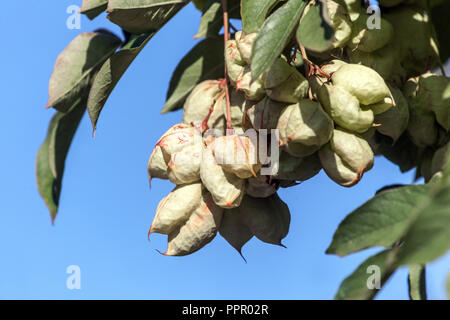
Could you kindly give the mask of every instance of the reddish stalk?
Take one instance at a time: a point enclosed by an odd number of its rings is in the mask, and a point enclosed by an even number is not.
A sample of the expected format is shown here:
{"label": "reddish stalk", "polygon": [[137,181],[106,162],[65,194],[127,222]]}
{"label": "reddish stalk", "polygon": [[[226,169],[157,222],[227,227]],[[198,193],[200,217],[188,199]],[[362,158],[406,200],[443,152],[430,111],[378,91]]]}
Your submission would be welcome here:
{"label": "reddish stalk", "polygon": [[[227,126],[227,135],[229,130],[232,130],[231,115],[230,96],[228,83],[229,85],[229,79],[227,71],[226,62],[225,64],[225,90],[226,100],[227,120],[226,118]],[[223,10],[224,32],[224,47],[225,49],[229,38],[229,20],[228,15],[227,0],[221,0]]]}

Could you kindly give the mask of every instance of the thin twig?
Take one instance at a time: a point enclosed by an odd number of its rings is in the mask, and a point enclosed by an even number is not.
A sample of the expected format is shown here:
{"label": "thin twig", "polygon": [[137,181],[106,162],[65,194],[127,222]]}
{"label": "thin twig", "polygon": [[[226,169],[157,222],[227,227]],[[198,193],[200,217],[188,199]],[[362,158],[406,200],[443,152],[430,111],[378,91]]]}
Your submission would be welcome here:
{"label": "thin twig", "polygon": [[[230,96],[228,83],[229,85],[229,78],[228,76],[226,62],[225,65],[225,93],[226,97],[227,123],[227,131],[232,130],[231,115]],[[229,22],[228,15],[227,0],[221,0],[223,10],[224,32],[224,40],[225,46],[224,44],[225,49],[229,38]]]}

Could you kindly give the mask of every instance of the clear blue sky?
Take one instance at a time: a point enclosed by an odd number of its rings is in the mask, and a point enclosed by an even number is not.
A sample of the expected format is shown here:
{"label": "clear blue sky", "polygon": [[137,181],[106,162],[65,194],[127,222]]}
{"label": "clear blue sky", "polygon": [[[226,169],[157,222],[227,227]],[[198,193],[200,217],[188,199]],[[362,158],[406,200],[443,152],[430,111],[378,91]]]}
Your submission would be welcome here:
{"label": "clear blue sky", "polygon": [[[341,281],[375,249],[342,258],[323,254],[336,227],[346,214],[360,205],[386,183],[410,183],[413,172],[402,175],[397,167],[378,157],[374,167],[355,188],[347,189],[336,185],[322,173],[302,185],[280,192],[281,198],[289,204],[292,215],[291,231],[285,241],[286,249],[262,243],[254,239],[243,248],[248,264],[219,236],[199,252],[182,259],[160,256],[154,249],[165,250],[166,240],[165,236],[154,235],[150,244],[146,238],[157,204],[173,188],[168,182],[155,180],[150,193],[146,169],[147,161],[155,142],[166,129],[181,120],[181,112],[160,115],[171,73],[182,56],[196,43],[194,39],[200,15],[192,5],[187,6],[153,39],[128,71],[111,96],[102,114],[95,139],[91,139],[91,127],[88,117],[84,118],[72,146],[67,163],[59,214],[55,226],[51,225],[47,210],[36,189],[34,174],[35,155],[44,138],[53,110],[45,111],[48,81],[57,55],[79,32],[90,31],[102,26],[118,31],[103,15],[92,23],[83,17],[81,30],[67,30],[66,25],[66,8],[82,1],[48,0],[44,1],[7,1],[3,3],[0,18],[2,49],[0,53],[1,68],[0,87],[1,98],[0,139],[0,298],[56,299],[329,299],[333,297]],[[450,265],[450,256],[448,255],[428,267],[429,298],[444,299],[445,277]],[[407,270],[402,269],[393,277],[378,298],[407,299],[406,284]],[[66,289],[66,268],[70,265],[80,265],[82,290]]]}

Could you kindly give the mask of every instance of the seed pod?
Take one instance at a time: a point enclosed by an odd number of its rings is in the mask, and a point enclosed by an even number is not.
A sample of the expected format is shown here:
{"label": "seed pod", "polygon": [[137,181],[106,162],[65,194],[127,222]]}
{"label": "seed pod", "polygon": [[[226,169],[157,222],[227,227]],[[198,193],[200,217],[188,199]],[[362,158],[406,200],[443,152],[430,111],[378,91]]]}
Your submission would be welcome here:
{"label": "seed pod", "polygon": [[223,92],[220,86],[220,82],[216,80],[207,80],[198,84],[189,95],[184,104],[183,123],[188,124],[203,122],[213,106],[213,110],[207,124],[209,128],[225,128],[225,119],[222,106],[217,106],[217,101],[221,99]]}
{"label": "seed pod", "polygon": [[238,207],[240,204],[245,192],[245,180],[238,177],[233,173],[225,171],[220,165],[216,163],[213,152],[214,146],[209,145],[203,152],[203,157],[200,168],[200,176],[204,185],[211,194],[216,204],[221,207],[226,208]]}
{"label": "seed pod", "polygon": [[372,52],[385,46],[392,40],[394,32],[393,26],[388,21],[383,18],[380,18],[380,28],[369,29],[367,26],[367,22],[369,17],[368,15],[362,14],[354,23],[352,27],[352,37],[351,41],[347,45],[353,50],[359,50],[365,52]]}
{"label": "seed pod", "polygon": [[246,191],[246,194],[255,198],[265,198],[270,196],[276,193],[278,188],[274,185],[269,183],[269,176],[265,176],[261,175],[257,177],[251,177],[248,179],[248,183]]}
{"label": "seed pod", "polygon": [[216,235],[222,219],[223,213],[223,209],[214,204],[211,195],[206,191],[203,192],[200,204],[193,212],[185,223],[180,227],[171,232],[168,237],[168,247],[167,252],[163,255],[172,256],[182,256],[190,254],[200,249],[210,242]]}
{"label": "seed pod", "polygon": [[303,181],[308,180],[314,176],[319,173],[322,168],[320,161],[317,153],[306,157],[294,157],[289,154],[285,152],[282,152],[279,161],[279,170],[277,174],[273,176],[273,178],[282,180]]}
{"label": "seed pod", "polygon": [[332,76],[332,81],[334,85],[341,87],[357,98],[361,104],[368,105],[376,103],[381,101],[385,98],[391,98],[391,94],[386,84],[381,76],[375,71],[365,66],[353,64],[348,64],[339,68]]}
{"label": "seed pod", "polygon": [[443,170],[446,164],[449,163],[450,159],[450,143],[449,141],[446,145],[438,149],[434,154],[431,164],[431,171],[433,175],[438,172]]}
{"label": "seed pod", "polygon": [[333,47],[335,48],[342,47],[350,40],[352,32],[352,24],[347,15],[346,9],[343,6],[332,0],[327,0],[326,4],[328,11],[329,18],[334,30],[335,30],[333,42]]}
{"label": "seed pod", "polygon": [[256,33],[245,34],[244,32],[240,31],[235,33],[235,37],[237,44],[237,46],[241,54],[242,59],[248,64],[251,64],[251,60],[252,50],[254,42],[255,41],[258,34]]}
{"label": "seed pod", "polygon": [[335,129],[329,144],[322,148],[319,152],[319,156],[322,166],[329,177],[337,183],[343,186],[349,187],[357,183],[362,177],[363,173],[371,169],[373,165],[374,155],[367,141],[354,134],[345,131],[341,129]]}
{"label": "seed pod", "polygon": [[168,169],[166,164],[160,147],[156,146],[153,150],[148,162],[148,169],[149,179],[155,178],[164,179],[168,179],[167,169]]}
{"label": "seed pod", "polygon": [[343,88],[329,84],[323,84],[317,92],[317,96],[321,104],[327,113],[330,115],[334,122],[344,128],[361,133],[367,131],[372,126],[374,118],[374,114],[372,110],[368,108],[361,108],[358,99],[349,93]]}
{"label": "seed pod", "polygon": [[420,92],[419,84],[420,78],[416,77],[408,80],[403,89],[403,93],[409,104],[409,112],[410,116],[407,131],[412,141],[419,147],[433,146],[438,138],[438,130],[434,114],[430,108],[428,108],[427,102],[424,97]]}
{"label": "seed pod", "polygon": [[278,58],[268,71],[265,80],[265,87],[267,95],[272,99],[277,101],[289,103],[294,103],[307,96],[309,86],[308,82],[302,74],[298,72],[295,68],[291,66],[282,58]]}
{"label": "seed pod", "polygon": [[319,103],[304,99],[295,104],[289,105],[283,109],[277,124],[279,131],[279,136],[281,143],[291,155],[300,157],[312,154],[316,151],[323,145],[328,142],[331,137],[333,128],[333,123],[331,119],[322,109]]}
{"label": "seed pod", "polygon": [[278,120],[282,111],[286,104],[272,100],[267,97],[255,104],[253,104],[247,108],[247,115],[254,129],[275,129],[277,126]]}
{"label": "seed pod", "polygon": [[262,99],[265,95],[264,84],[264,78],[265,77],[261,76],[257,79],[253,81],[250,68],[249,66],[246,66],[243,73],[237,78],[236,83],[236,89],[244,92],[247,99],[252,100],[258,101]]}
{"label": "seed pod", "polygon": [[258,239],[264,242],[282,246],[281,240],[288,234],[290,222],[290,214],[288,206],[281,200],[277,194],[271,196],[266,198],[254,198],[249,196],[245,196],[239,209],[244,222]]}
{"label": "seed pod", "polygon": [[238,77],[243,73],[244,69],[245,63],[242,59],[240,52],[237,47],[236,40],[228,40],[225,50],[225,59],[227,70],[228,75],[231,83],[234,86]]}
{"label": "seed pod", "polygon": [[191,184],[181,185],[175,187],[170,194],[161,200],[158,206],[149,234],[154,233],[169,234],[176,228],[186,222],[195,209],[200,205],[202,193],[202,187],[201,183],[195,183]]}
{"label": "seed pod", "polygon": [[201,178],[199,173],[202,150],[202,139],[198,128],[186,125],[187,124],[177,124],[168,130],[159,141],[157,145],[160,147],[168,170],[167,174],[171,182],[177,184],[182,184],[196,182]]}
{"label": "seed pod", "polygon": [[374,122],[380,125],[376,127],[376,131],[384,135],[392,137],[394,144],[406,129],[408,125],[409,119],[409,108],[406,99],[398,88],[388,85],[396,103],[396,107],[391,108],[387,111],[383,113],[375,115]]}
{"label": "seed pod", "polygon": [[322,71],[323,71],[329,75],[331,75],[335,72],[341,67],[348,64],[344,61],[336,59],[334,59],[321,66]]}
{"label": "seed pod", "polygon": [[[244,92],[232,90],[230,92],[230,110],[231,120],[233,128],[242,127],[243,117],[243,112],[245,107],[246,101]],[[223,108],[224,116],[225,121],[226,119],[226,103],[225,96],[223,100],[224,104]]]}
{"label": "seed pod", "polygon": [[237,250],[242,257],[242,248],[253,236],[253,234],[246,224],[243,221],[239,208],[232,208],[234,209],[224,210],[222,221],[219,230],[220,235],[232,246]]}

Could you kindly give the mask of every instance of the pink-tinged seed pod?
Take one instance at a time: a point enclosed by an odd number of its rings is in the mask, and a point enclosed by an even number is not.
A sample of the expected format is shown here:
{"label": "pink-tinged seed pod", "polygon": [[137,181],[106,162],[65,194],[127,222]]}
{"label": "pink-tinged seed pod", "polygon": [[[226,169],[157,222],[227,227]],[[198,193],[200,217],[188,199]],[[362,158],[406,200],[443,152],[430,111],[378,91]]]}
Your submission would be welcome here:
{"label": "pink-tinged seed pod", "polygon": [[154,178],[164,179],[168,179],[167,168],[160,146],[156,146],[153,150],[148,162],[148,166],[147,166],[149,178],[150,180]]}
{"label": "pink-tinged seed pod", "polygon": [[236,83],[236,89],[244,92],[247,99],[257,101],[261,100],[265,96],[264,81],[264,75],[263,75],[253,81],[252,77],[250,67],[246,66],[243,73],[237,78]]}
{"label": "pink-tinged seed pod", "polygon": [[246,179],[256,175],[262,166],[258,160],[257,137],[250,138],[246,136],[235,135],[222,136],[215,139],[213,152],[217,164],[218,164],[226,171],[234,174],[242,179]]}
{"label": "pink-tinged seed pod", "polygon": [[192,213],[200,204],[202,193],[202,183],[194,183],[192,184],[188,184],[176,186],[169,195],[162,199],[159,204],[151,227],[149,232],[149,236],[152,233],[169,234],[180,225],[186,222]]}
{"label": "pink-tinged seed pod", "polygon": [[170,233],[168,237],[168,248],[164,255],[169,256],[183,256],[188,255],[197,251],[214,239],[221,224],[223,213],[223,209],[216,205],[212,199],[211,195],[205,190],[204,190],[201,198],[200,205],[193,211],[188,220]]}
{"label": "pink-tinged seed pod", "polygon": [[232,85],[235,86],[237,78],[244,72],[245,63],[242,59],[240,52],[237,47],[236,40],[229,40],[226,45],[225,50],[225,61],[229,78]]}
{"label": "pink-tinged seed pod", "polygon": [[282,112],[278,121],[277,127],[279,130],[279,137],[282,145],[289,154],[300,157],[311,155],[330,140],[333,130],[333,121],[322,108],[319,103],[309,100],[304,99],[297,103],[285,107]]}
{"label": "pink-tinged seed pod", "polygon": [[256,39],[258,34],[256,33],[245,34],[245,33],[241,31],[237,31],[235,35],[237,46],[241,54],[242,59],[248,64],[251,64],[251,60],[253,44]]}
{"label": "pink-tinged seed pod", "polygon": [[216,162],[213,152],[213,142],[204,149],[202,161],[200,167],[200,176],[203,183],[206,188],[211,194],[214,201],[219,207],[228,208],[238,207],[240,204],[245,192],[246,181],[240,178],[234,174],[226,171],[218,164]]}

